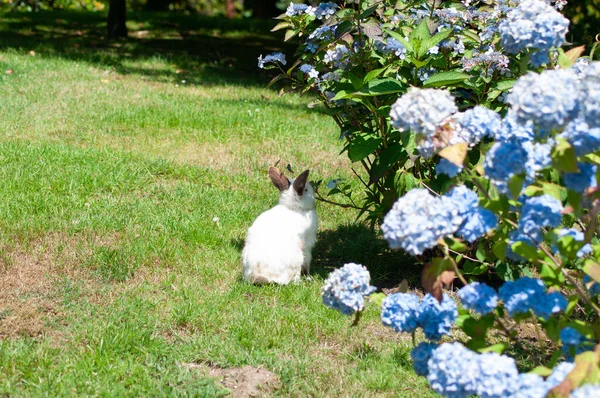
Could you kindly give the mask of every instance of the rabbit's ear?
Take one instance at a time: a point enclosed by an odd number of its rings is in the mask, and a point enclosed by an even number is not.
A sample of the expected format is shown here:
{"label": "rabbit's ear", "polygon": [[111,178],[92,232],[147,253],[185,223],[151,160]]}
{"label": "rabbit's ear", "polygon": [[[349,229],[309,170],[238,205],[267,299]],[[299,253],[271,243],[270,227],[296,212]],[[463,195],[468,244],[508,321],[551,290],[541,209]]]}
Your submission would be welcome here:
{"label": "rabbit's ear", "polygon": [[296,193],[300,196],[304,193],[305,187],[308,179],[309,171],[310,170],[306,170],[300,174],[295,180],[293,184],[293,187]]}
{"label": "rabbit's ear", "polygon": [[278,168],[274,167],[269,167],[268,172],[270,178],[274,185],[281,191],[285,191],[290,187],[290,182],[287,178]]}

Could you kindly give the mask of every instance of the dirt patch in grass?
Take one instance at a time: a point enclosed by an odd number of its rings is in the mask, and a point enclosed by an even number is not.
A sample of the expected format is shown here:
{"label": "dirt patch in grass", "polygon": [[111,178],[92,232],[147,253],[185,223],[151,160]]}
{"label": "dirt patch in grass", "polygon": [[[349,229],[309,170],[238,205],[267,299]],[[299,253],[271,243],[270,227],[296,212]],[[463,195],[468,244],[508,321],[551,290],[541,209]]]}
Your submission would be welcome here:
{"label": "dirt patch in grass", "polygon": [[[81,283],[83,293],[95,291],[94,287],[97,283],[88,270],[83,269],[81,265],[88,254],[86,244],[82,238],[55,233],[20,244],[12,248],[5,248],[0,264],[0,335],[0,339],[16,336],[27,336],[34,337],[44,334],[52,334],[54,331],[45,327],[49,322],[61,315],[63,296],[59,291],[59,282],[67,278]],[[110,241],[114,238],[106,237],[97,241]]]}
{"label": "dirt patch in grass", "polygon": [[226,388],[230,390],[232,398],[239,398],[258,397],[265,396],[268,392],[277,387],[279,380],[275,374],[261,367],[246,366],[239,368],[222,368],[217,366],[201,364],[186,364],[185,367],[191,370],[198,370],[206,376],[214,378]]}

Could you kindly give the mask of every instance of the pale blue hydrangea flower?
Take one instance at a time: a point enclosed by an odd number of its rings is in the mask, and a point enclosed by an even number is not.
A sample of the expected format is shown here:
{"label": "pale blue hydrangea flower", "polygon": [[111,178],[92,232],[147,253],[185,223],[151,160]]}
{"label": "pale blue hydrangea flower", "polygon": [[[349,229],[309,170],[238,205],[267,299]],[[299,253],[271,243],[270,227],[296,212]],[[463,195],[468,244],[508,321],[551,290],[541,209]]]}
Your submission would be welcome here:
{"label": "pale blue hydrangea flower", "polygon": [[308,37],[308,40],[322,40],[332,38],[335,32],[336,25],[333,26],[323,25],[314,30]]}
{"label": "pale blue hydrangea flower", "polygon": [[583,282],[585,286],[589,293],[593,296],[600,295],[600,284],[592,279],[589,275],[585,275],[583,279]]}
{"label": "pale blue hydrangea flower", "polygon": [[325,3],[320,3],[315,9],[313,6],[314,14],[311,15],[314,15],[318,20],[324,19],[328,19],[333,15],[335,14],[337,8],[338,8],[337,4],[336,4],[332,2],[327,2]]}
{"label": "pale blue hydrangea flower", "polygon": [[393,249],[401,248],[413,255],[422,254],[425,249],[434,247],[439,239],[450,235],[456,231],[461,224],[463,220],[459,215],[452,201],[446,198],[434,197],[425,189],[413,189],[398,200],[390,211],[385,217],[382,227],[383,234]]}
{"label": "pale blue hydrangea flower", "polygon": [[318,49],[318,45],[316,43],[308,42],[305,45],[306,50],[314,54],[317,50]]}
{"label": "pale blue hydrangea flower", "polygon": [[429,77],[437,71],[437,69],[433,67],[429,67],[427,68],[422,68],[418,69],[417,74],[417,76],[421,82],[425,82]]}
{"label": "pale blue hydrangea flower", "polygon": [[413,368],[416,374],[422,376],[427,376],[429,372],[428,362],[432,355],[434,350],[440,346],[438,344],[429,342],[422,342],[411,350],[410,354],[413,364]]}
{"label": "pale blue hydrangea flower", "polygon": [[444,158],[441,158],[437,165],[435,170],[437,174],[442,174],[446,175],[451,178],[455,177],[459,173],[463,170],[463,166],[458,166]]}
{"label": "pale blue hydrangea flower", "polygon": [[570,398],[583,398],[600,397],[600,383],[598,384],[586,384],[572,391]]}
{"label": "pale blue hydrangea flower", "polygon": [[396,293],[388,296],[383,300],[381,312],[381,317],[382,323],[386,326],[392,327],[397,332],[405,332],[412,333],[418,326],[419,297],[413,294],[403,293]]}
{"label": "pale blue hydrangea flower", "polygon": [[304,64],[300,66],[299,70],[309,76],[309,78],[316,79],[318,78],[319,74],[319,72],[312,65],[308,64]]}
{"label": "pale blue hydrangea flower", "polygon": [[520,78],[513,87],[508,97],[508,101],[518,123],[524,124],[531,120],[539,128],[541,133],[546,134],[551,130],[563,127],[578,115],[580,102],[577,89],[578,84],[575,74],[569,70],[546,70],[539,74],[530,73]]}
{"label": "pale blue hydrangea flower", "polygon": [[338,82],[341,80],[341,72],[339,71],[335,71],[331,72],[328,72],[324,74],[323,73],[322,79],[323,81]]}
{"label": "pale blue hydrangea flower", "polygon": [[407,51],[403,44],[397,40],[393,38],[388,38],[385,49],[387,52],[391,52],[399,58],[401,59],[405,59],[406,55],[406,51]]}
{"label": "pale blue hydrangea flower", "polygon": [[348,64],[349,60],[350,51],[345,45],[338,44],[332,49],[328,49],[323,59],[325,63],[332,64],[338,68],[344,68]]}
{"label": "pale blue hydrangea flower", "polygon": [[567,125],[562,133],[557,136],[567,140],[573,147],[577,156],[579,157],[597,151],[600,147],[600,127],[591,128],[582,118],[578,118]]}
{"label": "pale blue hydrangea flower", "polygon": [[600,127],[600,62],[596,61],[591,63],[583,69],[583,72],[579,75],[580,79],[581,117],[593,128]]}
{"label": "pale blue hydrangea flower", "polygon": [[557,199],[549,195],[545,194],[543,195],[529,198],[525,200],[521,212],[521,217],[518,224],[520,231],[526,235],[534,235],[539,233],[543,227],[557,227],[561,223],[563,207],[561,202]]}
{"label": "pale blue hydrangea flower", "polygon": [[370,286],[370,275],[366,267],[359,264],[349,263],[334,271],[329,275],[322,289],[322,299],[324,304],[329,307],[337,310],[346,315],[351,315],[356,312],[364,310],[364,297],[372,293],[377,289],[373,286]]}
{"label": "pale blue hydrangea flower", "polygon": [[526,314],[531,310],[538,316],[547,319],[551,314],[565,310],[567,302],[565,298],[558,292],[546,293],[546,288],[541,280],[528,277],[523,277],[513,281],[505,282],[500,288],[498,293],[500,298],[503,302],[505,308],[511,317],[518,314]]}
{"label": "pale blue hydrangea flower", "polygon": [[489,47],[485,52],[474,50],[470,58],[464,57],[461,60],[463,70],[470,71],[478,67],[484,67],[483,71],[488,74],[491,74],[497,71],[502,75],[510,75],[509,63],[510,61],[506,55],[500,52],[495,51],[493,47]]}
{"label": "pale blue hydrangea flower", "polygon": [[510,141],[500,142],[495,143],[487,153],[484,165],[485,174],[494,184],[501,193],[508,193],[508,188],[507,183],[516,175],[522,174],[526,171],[525,166],[528,160],[528,156],[527,152],[520,143]]}
{"label": "pale blue hydrangea flower", "polygon": [[495,228],[498,223],[498,218],[494,213],[486,209],[483,209],[478,207],[471,212],[464,216],[465,220],[458,230],[456,234],[471,243],[483,236]]}
{"label": "pale blue hydrangea flower", "polygon": [[515,382],[518,378],[519,374],[517,369],[515,359],[493,352],[489,352],[478,355],[479,372],[478,377],[478,382],[476,386],[476,392],[480,397],[485,398],[507,397],[516,391],[517,386]]}
{"label": "pale blue hydrangea flower", "polygon": [[458,111],[454,98],[447,90],[411,88],[408,92],[399,98],[393,105],[390,114],[392,121],[392,125],[400,131],[411,130],[411,131],[429,136],[433,135],[438,127],[444,120]]}
{"label": "pale blue hydrangea flower", "polygon": [[458,295],[464,307],[468,309],[471,309],[480,314],[485,315],[493,311],[498,306],[498,296],[495,290],[486,284],[477,282],[473,282],[465,286],[458,291]]}
{"label": "pale blue hydrangea flower", "polygon": [[444,397],[467,397],[476,393],[476,387],[478,383],[479,368],[478,363],[478,354],[466,348],[458,342],[441,344],[438,348],[434,350],[428,362],[428,367],[429,371],[427,379],[432,389]]}
{"label": "pale blue hydrangea flower", "polygon": [[517,122],[516,112],[509,110],[506,116],[502,121],[502,128],[496,133],[494,137],[496,141],[502,141],[525,142],[534,140],[535,136],[535,130],[533,122],[530,120],[523,124]]}
{"label": "pale blue hydrangea flower", "polygon": [[562,351],[565,356],[570,359],[579,354],[586,351],[593,350],[595,343],[579,332],[578,330],[571,327],[567,327],[562,329],[559,336],[562,343]]}
{"label": "pale blue hydrangea flower", "polygon": [[494,137],[500,130],[502,126],[501,118],[497,113],[482,106],[477,106],[464,112],[460,118],[459,121],[461,127],[460,136],[463,141],[473,145],[479,143],[482,139]]}
{"label": "pale blue hydrangea flower", "polygon": [[553,148],[554,141],[551,139],[545,143],[538,143],[527,141],[522,144],[528,154],[528,159],[525,166],[527,174],[527,182],[533,182],[540,171],[552,165],[551,153]]}
{"label": "pale blue hydrangea flower", "polygon": [[518,375],[517,384],[514,392],[510,396],[510,398],[541,398],[545,397],[549,389],[544,379],[540,376],[536,374],[526,373]]}
{"label": "pale blue hydrangea flower", "polygon": [[509,53],[516,54],[526,49],[542,50],[547,51],[551,48],[560,46],[565,43],[566,39],[565,37],[569,26],[569,21],[552,7],[541,1],[535,0],[526,0],[519,3],[517,8],[509,12],[506,17],[500,22],[499,27],[502,47]]}
{"label": "pale blue hydrangea flower", "polygon": [[258,59],[258,67],[262,69],[263,67],[264,69],[265,64],[271,62],[278,62],[282,64],[282,65],[286,65],[287,63],[286,59],[284,54],[280,52],[275,52],[270,54],[269,54],[264,57],[261,54]]}
{"label": "pale blue hydrangea flower", "polygon": [[584,163],[578,163],[579,172],[571,173],[567,172],[563,173],[563,179],[565,187],[576,192],[582,193],[589,188],[593,188],[597,186],[596,174],[597,170],[597,166],[592,164]]}
{"label": "pale blue hydrangea flower", "polygon": [[[557,232],[558,239],[565,236],[569,236],[573,237],[575,241],[579,242],[583,242],[585,238],[584,233],[572,228],[567,229],[562,229]],[[582,257],[588,254],[592,253],[592,246],[587,242],[577,253],[577,257]],[[553,250],[557,253],[558,249],[556,246],[552,246]]]}
{"label": "pale blue hydrangea flower", "polygon": [[434,297],[429,294],[427,294],[420,303],[418,315],[418,325],[422,327],[426,337],[431,340],[438,340],[449,333],[458,316],[458,312],[456,304],[449,296],[443,293],[443,298],[441,303]]}
{"label": "pale blue hydrangea flower", "polygon": [[452,200],[457,210],[459,215],[463,216],[472,212],[474,208],[478,207],[479,199],[476,193],[464,185],[460,185],[453,188],[446,194],[444,196],[449,199]]}
{"label": "pale blue hydrangea flower", "polygon": [[563,381],[566,377],[573,369],[575,366],[575,364],[571,362],[561,362],[553,368],[553,373],[545,380],[549,390],[555,387]]}
{"label": "pale blue hydrangea flower", "polygon": [[309,5],[303,4],[296,4],[292,2],[290,2],[285,14],[288,16],[294,16],[303,14],[307,9]]}

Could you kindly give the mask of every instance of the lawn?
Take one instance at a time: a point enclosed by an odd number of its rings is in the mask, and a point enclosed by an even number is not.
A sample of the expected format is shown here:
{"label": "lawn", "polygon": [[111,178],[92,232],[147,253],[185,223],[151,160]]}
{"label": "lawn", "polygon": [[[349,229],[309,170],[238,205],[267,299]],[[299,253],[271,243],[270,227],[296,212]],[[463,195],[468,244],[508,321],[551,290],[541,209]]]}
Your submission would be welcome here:
{"label": "lawn", "polygon": [[357,212],[319,203],[320,226],[311,278],[290,286],[251,286],[241,279],[240,255],[247,229],[257,215],[277,203],[277,192],[267,179],[266,168],[280,159],[297,173],[310,167],[312,180],[352,176],[333,122],[317,108],[308,109],[309,98],[283,96],[265,87],[270,76],[255,68],[257,55],[280,49],[293,54],[293,45],[284,46],[269,30],[270,22],[232,21],[186,16],[129,14],[130,40],[107,45],[102,39],[103,15],[60,12],[0,14],[0,317],[0,396],[217,396],[250,392],[248,380],[261,380],[264,396],[433,396],[425,380],[414,375],[409,359],[410,339],[382,327],[373,304],[367,307],[361,324],[350,328],[351,320],[321,305],[320,290],[327,273],[349,261],[360,262],[370,267],[376,286],[390,287],[407,277],[414,285],[416,268],[398,253],[390,253],[378,235],[354,220]]}

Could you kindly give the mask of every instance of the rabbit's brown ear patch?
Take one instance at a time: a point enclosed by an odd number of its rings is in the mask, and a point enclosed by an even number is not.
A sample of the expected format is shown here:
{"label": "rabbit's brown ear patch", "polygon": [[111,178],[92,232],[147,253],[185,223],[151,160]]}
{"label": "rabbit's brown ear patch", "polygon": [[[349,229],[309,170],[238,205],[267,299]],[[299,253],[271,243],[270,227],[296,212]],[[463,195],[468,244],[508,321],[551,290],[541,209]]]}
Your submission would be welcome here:
{"label": "rabbit's brown ear patch", "polygon": [[293,184],[293,187],[296,193],[300,196],[304,193],[305,187],[308,179],[309,171],[310,170],[306,170],[300,174],[296,179]]}
{"label": "rabbit's brown ear patch", "polygon": [[280,191],[284,191],[288,189],[290,185],[290,181],[287,178],[278,168],[274,167],[269,167],[268,172],[270,178],[272,182]]}

